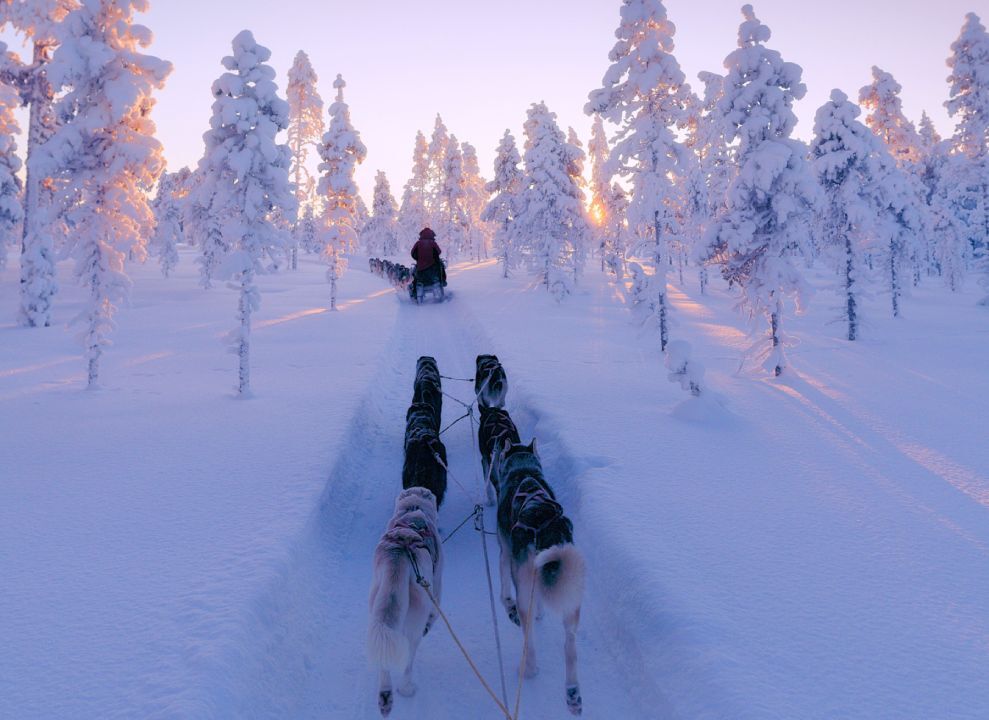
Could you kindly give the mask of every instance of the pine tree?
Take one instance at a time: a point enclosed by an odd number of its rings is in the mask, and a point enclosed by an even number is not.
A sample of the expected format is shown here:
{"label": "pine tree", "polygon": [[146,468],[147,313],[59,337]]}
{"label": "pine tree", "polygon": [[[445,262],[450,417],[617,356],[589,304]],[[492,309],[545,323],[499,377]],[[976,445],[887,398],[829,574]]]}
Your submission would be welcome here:
{"label": "pine tree", "polygon": [[471,250],[472,257],[479,262],[483,259],[488,257],[491,241],[491,234],[487,223],[483,220],[482,215],[488,199],[487,184],[480,172],[476,151],[472,144],[465,142],[461,145],[463,161],[463,171],[465,191],[465,202],[468,219],[468,245]]}
{"label": "pine tree", "polygon": [[573,159],[572,151],[556,122],[556,114],[550,112],[544,102],[530,106],[525,125],[526,138],[524,159],[525,173],[514,222],[516,229],[515,237],[526,241],[524,249],[530,265],[538,274],[542,283],[560,301],[573,291],[573,280],[580,272],[581,248],[588,232],[579,192],[568,171]]}
{"label": "pine tree", "polygon": [[161,144],[154,138],[155,127],[149,116],[153,104],[152,91],[162,88],[172,65],[140,51],[151,43],[151,32],[133,22],[134,12],[147,10],[147,0],[105,0],[86,3],[68,15],[59,29],[60,44],[46,70],[53,91],[62,93],[55,108],[60,124],[29,161],[38,176],[55,178],[59,194],[43,220],[54,224],[60,217],[74,229],[67,239],[67,250],[76,261],[75,276],[89,291],[88,302],[73,322],[83,325],[81,337],[88,366],[88,387],[98,386],[99,365],[117,305],[128,298],[130,283],[123,269],[128,254],[143,260],[146,240],[153,226],[153,215],[143,188],[151,188],[164,167]]}
{"label": "pine tree", "polygon": [[[0,271],[5,267],[9,247],[21,237],[19,230],[24,217],[21,199],[22,182],[18,174],[22,163],[16,153],[17,147],[16,136],[21,131],[14,112],[20,106],[20,99],[15,89],[4,83],[0,83]],[[0,56],[6,52],[5,46],[0,42]]]}
{"label": "pine tree", "polygon": [[587,114],[597,113],[621,127],[612,150],[611,161],[621,175],[630,178],[633,189],[627,215],[631,229],[642,241],[641,246],[650,256],[654,271],[652,279],[661,350],[665,350],[669,337],[669,304],[667,296],[667,272],[670,242],[681,232],[676,220],[682,200],[677,191],[674,178],[684,175],[690,154],[674,135],[674,128],[683,122],[687,93],[684,75],[672,53],[675,29],[661,0],[623,0],[620,25],[614,34],[618,39],[609,56],[613,62],[603,78],[603,87],[591,93],[585,108]]}
{"label": "pine tree", "polygon": [[[315,180],[307,165],[310,146],[316,144],[324,133],[323,102],[317,90],[318,78],[306,53],[299,50],[289,71],[286,92],[289,109],[288,143],[292,154],[290,176],[295,187],[295,195],[300,217],[304,214],[304,209],[315,202]],[[294,240],[297,233],[293,230],[290,266],[294,271],[297,267],[298,244]]]}
{"label": "pine tree", "polygon": [[[427,200],[429,185],[429,159],[428,148],[424,134],[420,130],[416,136],[413,154],[413,164],[411,176],[404,187],[403,197],[399,214],[399,226],[402,237],[410,239],[417,238],[420,231],[429,225],[430,220],[427,208]],[[412,242],[406,241],[401,244],[403,249],[411,248]]]}
{"label": "pine tree", "polygon": [[876,250],[886,230],[883,226],[888,219],[885,180],[888,173],[895,170],[885,148],[875,133],[857,120],[861,110],[840,90],[832,90],[830,101],[817,111],[810,155],[813,169],[823,190],[823,201],[819,208],[819,230],[823,247],[840,260],[843,296],[842,318],[847,324],[847,339],[853,341],[858,337],[860,318],[860,287],[864,279],[864,254]]}
{"label": "pine tree", "polygon": [[741,305],[753,319],[763,315],[769,319],[771,344],[764,366],[778,376],[786,366],[781,330],[785,297],[792,294],[799,301],[807,289],[790,256],[806,246],[810,217],[819,192],[805,157],[805,146],[790,137],[797,120],[791,106],[806,93],[798,64],[784,62],[779,52],[764,46],[772,32],[756,18],[751,5],[745,5],[738,35],[738,48],[724,59],[727,71],[718,108],[724,120],[726,141],[738,141],[737,158],[738,169],[727,190],[725,207],[715,218],[708,232],[706,258],[719,261],[724,278],[742,289]]}
{"label": "pine tree", "polygon": [[155,221],[154,235],[151,242],[151,247],[158,259],[163,275],[167,278],[178,262],[177,244],[183,241],[182,213],[177,196],[181,186],[179,173],[163,173],[158,184],[158,190],[152,204]]}
{"label": "pine tree", "polygon": [[211,86],[214,99],[210,129],[204,136],[206,152],[199,165],[202,181],[196,192],[200,206],[209,208],[218,235],[216,247],[222,255],[222,263],[215,266],[223,276],[233,278],[232,287],[239,288],[238,327],[230,335],[231,350],[239,357],[238,395],[250,393],[250,337],[252,313],[260,307],[260,293],[256,283],[256,275],[264,272],[263,259],[287,245],[286,233],[273,219],[280,214],[290,222],[295,218],[296,206],[289,178],[291,152],[288,146],[276,142],[276,135],[288,127],[289,104],[278,96],[274,70],[267,62],[271,56],[270,50],[256,43],[252,32],[244,30],[233,39],[231,55],[224,57],[222,63],[227,71]]}
{"label": "pine tree", "polygon": [[77,0],[6,0],[0,3],[0,28],[11,27],[28,38],[32,47],[31,64],[18,64],[9,70],[15,85],[20,89],[22,102],[29,106],[23,208],[19,324],[30,327],[51,325],[51,305],[58,288],[55,278],[55,252],[52,227],[40,221],[39,214],[48,212],[47,206],[53,201],[48,178],[39,176],[31,161],[40,146],[50,138],[55,126],[55,117],[53,111],[54,93],[47,74],[47,66],[58,43],[57,29],[68,13],[79,5]]}
{"label": "pine tree", "polygon": [[449,143],[449,133],[440,115],[437,114],[433,130],[427,150],[427,162],[428,166],[427,177],[428,181],[425,199],[425,205],[428,215],[428,224],[439,226],[440,221],[442,202],[441,196],[445,181],[445,174],[446,155]]}
{"label": "pine tree", "polygon": [[494,177],[486,186],[486,191],[491,197],[481,215],[482,220],[496,225],[494,240],[502,267],[503,277],[507,278],[511,269],[517,266],[516,245],[514,224],[518,208],[519,198],[523,184],[523,174],[520,168],[521,158],[518,152],[514,136],[507,129],[498,146],[494,163]]}
{"label": "pine tree", "polygon": [[902,89],[891,74],[873,65],[872,70],[873,82],[860,90],[859,99],[862,108],[868,112],[865,123],[886,145],[893,158],[900,167],[910,166],[918,160],[918,147],[919,139],[913,124],[904,115],[899,94]]}
{"label": "pine tree", "polygon": [[457,137],[451,135],[447,142],[442,175],[443,183],[438,198],[438,213],[439,220],[437,234],[446,241],[448,257],[470,256],[469,237],[469,224],[470,220],[467,204],[467,187],[463,169],[463,157]]}
{"label": "pine tree", "polygon": [[610,147],[604,130],[603,119],[595,113],[592,125],[592,135],[588,145],[588,154],[591,162],[590,203],[590,218],[593,224],[594,232],[601,257],[601,271],[605,271],[607,238],[606,231],[609,221],[607,214],[608,202],[613,174],[608,170],[608,161],[610,154]]}
{"label": "pine tree", "polygon": [[[342,271],[340,253],[355,250],[357,245],[359,221],[357,204],[360,195],[354,180],[355,167],[366,159],[367,150],[351,122],[349,107],[342,97],[346,83],[338,73],[333,87],[337,90],[335,102],[329,107],[330,123],[318,151],[323,162],[318,166],[321,173],[318,190],[324,204],[324,221],[323,244],[325,257],[337,275],[329,279],[333,284]],[[332,246],[334,253],[327,250]]]}
{"label": "pine tree", "polygon": [[[950,95],[945,105],[950,115],[956,119],[956,130],[952,141],[955,151],[962,157],[950,166],[950,175],[945,179],[952,187],[945,193],[953,198],[952,203],[975,255],[983,269],[983,284],[989,291],[989,35],[976,13],[968,13],[959,36],[951,46],[952,54],[946,62],[951,69],[949,77]],[[989,306],[989,294],[979,302]]]}
{"label": "pine tree", "polygon": [[366,253],[373,257],[383,257],[398,254],[397,211],[397,206],[390,189],[390,185],[384,172],[377,171],[373,193],[372,215],[362,231],[361,240]]}

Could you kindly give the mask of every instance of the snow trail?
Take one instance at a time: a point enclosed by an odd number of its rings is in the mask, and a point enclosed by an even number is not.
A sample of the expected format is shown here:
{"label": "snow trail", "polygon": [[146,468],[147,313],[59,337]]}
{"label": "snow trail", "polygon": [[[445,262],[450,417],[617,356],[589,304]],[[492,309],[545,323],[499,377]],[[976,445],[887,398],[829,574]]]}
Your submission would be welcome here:
{"label": "snow trail", "polygon": [[[405,412],[411,398],[416,359],[423,354],[435,356],[443,376],[473,378],[475,355],[496,350],[465,306],[455,302],[418,307],[402,302],[388,346],[329,477],[320,504],[293,554],[295,561],[262,603],[270,623],[258,649],[266,658],[260,676],[241,685],[254,690],[238,700],[239,708],[255,717],[288,716],[300,718],[377,718],[376,677],[364,655],[372,553],[400,492]],[[575,524],[577,543],[588,555],[591,576],[584,604],[584,620],[578,634],[578,655],[586,717],[648,717],[658,710],[642,711],[645,681],[634,636],[612,634],[619,625],[596,590],[594,559],[580,516],[579,494],[570,479],[574,461],[558,437],[541,429],[536,432],[548,475]],[[392,718],[453,717],[500,718],[500,713],[468,667],[443,624],[438,622],[420,647],[413,677],[420,689],[414,698],[396,697]],[[486,680],[496,691],[500,687],[480,538],[469,522],[443,547],[446,554],[442,608]],[[549,613],[532,628],[542,672],[522,685],[521,718],[570,718],[564,699],[562,620]],[[469,497],[452,477],[439,522],[444,537],[471,514],[475,501],[484,499],[479,460],[470,436],[473,429],[467,417],[444,432],[451,474],[472,492]],[[510,703],[514,701],[523,634],[508,621],[498,597],[497,539],[487,538]],[[532,436],[540,415],[512,390],[508,403],[525,439]],[[444,379],[443,392],[469,403],[473,400],[473,385]],[[444,397],[443,428],[465,413],[462,406]],[[485,507],[485,526],[495,528],[494,509]],[[451,270],[452,285],[460,271]]]}

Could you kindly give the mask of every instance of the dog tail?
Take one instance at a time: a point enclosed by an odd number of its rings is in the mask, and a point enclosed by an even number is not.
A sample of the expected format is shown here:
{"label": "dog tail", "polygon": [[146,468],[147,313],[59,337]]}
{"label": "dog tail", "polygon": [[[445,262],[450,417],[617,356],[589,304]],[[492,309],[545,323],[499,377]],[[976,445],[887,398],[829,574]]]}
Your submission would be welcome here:
{"label": "dog tail", "polygon": [[548,548],[538,553],[535,559],[535,566],[540,578],[539,586],[541,594],[547,605],[556,612],[562,615],[568,615],[580,607],[584,587],[585,569],[583,557],[572,543],[566,543]]}
{"label": "dog tail", "polygon": [[407,638],[398,628],[406,614],[408,609],[409,563],[401,561],[377,573],[375,591],[372,603],[367,638],[367,651],[369,659],[383,669],[398,670],[404,669],[409,657],[409,644]]}

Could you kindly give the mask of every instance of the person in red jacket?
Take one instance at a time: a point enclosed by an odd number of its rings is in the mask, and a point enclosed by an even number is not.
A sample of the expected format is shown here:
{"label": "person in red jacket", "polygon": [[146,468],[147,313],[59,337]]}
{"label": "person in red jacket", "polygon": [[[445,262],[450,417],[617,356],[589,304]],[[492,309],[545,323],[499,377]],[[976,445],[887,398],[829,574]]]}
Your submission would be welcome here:
{"label": "person in red jacket", "polygon": [[434,231],[427,227],[420,232],[418,240],[412,248],[411,253],[412,258],[416,260],[415,275],[417,298],[421,303],[424,298],[425,286],[440,283],[440,299],[444,298],[445,274],[444,269],[440,260],[441,250],[435,240],[436,236]]}

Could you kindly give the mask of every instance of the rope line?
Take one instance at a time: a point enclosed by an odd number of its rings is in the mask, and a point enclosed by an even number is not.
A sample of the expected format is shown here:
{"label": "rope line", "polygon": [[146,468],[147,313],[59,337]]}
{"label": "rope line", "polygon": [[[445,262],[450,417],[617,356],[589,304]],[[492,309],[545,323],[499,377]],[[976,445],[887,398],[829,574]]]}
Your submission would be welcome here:
{"label": "rope line", "polygon": [[493,624],[493,629],[497,651],[499,671],[503,701],[506,707],[508,705],[506,681],[505,677],[503,656],[496,610],[486,535],[495,533],[488,533],[484,528],[484,516],[482,507],[478,504],[475,508],[475,529],[479,532],[484,556],[490,606]]}
{"label": "rope line", "polygon": [[476,510],[470,513],[459,525],[442,540],[442,544],[445,544],[449,540],[470,520],[476,516]]}

